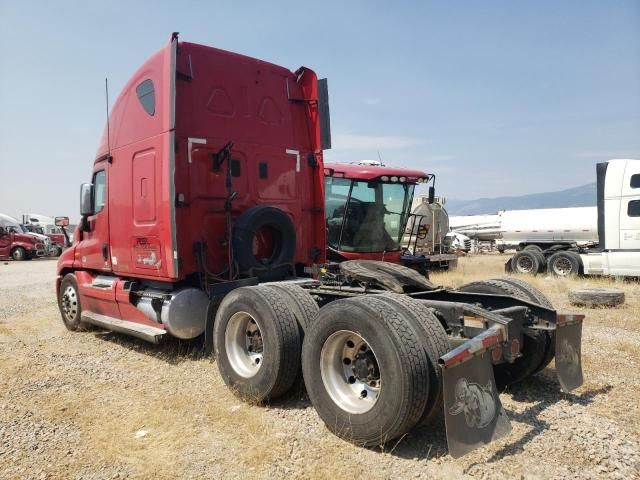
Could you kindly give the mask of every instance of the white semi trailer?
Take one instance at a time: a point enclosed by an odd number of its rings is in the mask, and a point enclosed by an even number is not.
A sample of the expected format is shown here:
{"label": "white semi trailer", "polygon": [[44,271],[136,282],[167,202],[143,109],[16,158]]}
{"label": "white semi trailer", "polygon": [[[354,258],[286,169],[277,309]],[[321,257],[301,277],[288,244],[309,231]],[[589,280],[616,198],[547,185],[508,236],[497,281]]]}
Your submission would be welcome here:
{"label": "white semi trailer", "polygon": [[555,245],[568,245],[582,247],[594,246],[598,243],[597,224],[597,207],[587,207],[563,208],[522,210],[508,210],[500,212],[500,236],[496,244],[508,247],[515,247],[520,250],[534,244],[544,250]]}
{"label": "white semi trailer", "polygon": [[[577,274],[594,275],[640,276],[640,160],[618,159],[597,164],[597,206],[580,209],[568,209],[562,220],[546,217],[555,232],[532,231],[545,216],[517,219],[522,229],[528,229],[525,237],[533,239],[513,256],[506,264],[506,270],[521,273],[538,273],[546,271],[552,274],[564,276]],[[557,239],[542,244],[534,236],[538,234],[543,238],[550,233],[557,235]],[[510,237],[503,232],[503,238],[506,243]]]}

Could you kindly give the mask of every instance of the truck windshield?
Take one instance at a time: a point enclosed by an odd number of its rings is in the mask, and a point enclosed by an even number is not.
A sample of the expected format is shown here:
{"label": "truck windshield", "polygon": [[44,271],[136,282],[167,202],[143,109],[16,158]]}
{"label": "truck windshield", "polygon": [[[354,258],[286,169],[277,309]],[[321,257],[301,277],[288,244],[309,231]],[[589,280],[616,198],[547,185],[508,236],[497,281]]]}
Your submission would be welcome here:
{"label": "truck windshield", "polygon": [[411,184],[391,183],[376,181],[360,181],[341,178],[325,177],[325,209],[327,228],[327,241],[329,246],[337,251],[368,253],[400,250],[401,241],[412,200],[415,186]]}

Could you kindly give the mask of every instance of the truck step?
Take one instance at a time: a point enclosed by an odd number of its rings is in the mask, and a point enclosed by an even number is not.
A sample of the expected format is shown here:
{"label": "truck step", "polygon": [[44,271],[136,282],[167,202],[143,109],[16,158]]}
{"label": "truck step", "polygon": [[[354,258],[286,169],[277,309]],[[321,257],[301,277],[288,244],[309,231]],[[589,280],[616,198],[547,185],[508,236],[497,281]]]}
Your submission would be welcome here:
{"label": "truck step", "polygon": [[122,320],[112,317],[86,311],[81,314],[82,321],[87,323],[113,331],[130,335],[152,343],[157,344],[162,337],[167,333],[165,330],[151,326]]}

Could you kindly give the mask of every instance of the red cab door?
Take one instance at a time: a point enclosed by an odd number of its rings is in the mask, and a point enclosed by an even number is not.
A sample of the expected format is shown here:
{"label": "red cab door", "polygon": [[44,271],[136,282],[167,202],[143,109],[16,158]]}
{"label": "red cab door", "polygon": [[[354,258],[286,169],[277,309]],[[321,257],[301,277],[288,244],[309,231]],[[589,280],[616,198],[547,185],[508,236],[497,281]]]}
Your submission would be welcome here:
{"label": "red cab door", "polygon": [[112,271],[109,238],[109,204],[108,200],[109,190],[108,186],[109,174],[109,164],[105,161],[96,164],[92,180],[93,186],[93,208],[94,214],[88,217],[89,231],[84,233],[82,242],[78,245],[79,260],[83,268],[108,272]]}

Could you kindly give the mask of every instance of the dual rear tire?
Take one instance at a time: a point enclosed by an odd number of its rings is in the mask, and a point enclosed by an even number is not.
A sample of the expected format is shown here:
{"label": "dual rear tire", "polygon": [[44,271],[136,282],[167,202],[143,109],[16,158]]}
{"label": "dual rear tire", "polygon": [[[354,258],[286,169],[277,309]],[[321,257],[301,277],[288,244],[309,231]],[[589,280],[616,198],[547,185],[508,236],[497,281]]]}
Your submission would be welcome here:
{"label": "dual rear tire", "polygon": [[571,251],[558,251],[549,257],[546,264],[548,272],[553,275],[566,277],[581,274],[583,271],[582,261],[578,253]]}
{"label": "dual rear tire", "polygon": [[305,384],[310,400],[327,427],[336,435],[359,445],[368,446],[381,445],[408,432],[417,425],[423,425],[442,417],[442,375],[437,359],[450,349],[445,330],[433,313],[417,301],[396,294],[370,295],[335,301],[321,309],[314,325],[305,338],[302,351],[302,367]]}
{"label": "dual rear tire", "polygon": [[537,249],[529,249],[528,247],[523,250],[516,252],[510,260],[510,266],[512,271],[521,274],[537,274],[543,272],[546,265],[546,261],[543,253]]}
{"label": "dual rear tire", "polygon": [[241,398],[261,402],[275,398],[291,388],[301,368],[307,392],[314,407],[328,428],[338,436],[363,446],[379,445],[405,434],[417,424],[424,424],[441,417],[442,395],[442,374],[436,360],[450,349],[445,329],[430,310],[414,300],[395,294],[365,296],[335,301],[319,310],[311,308],[312,296],[298,287],[265,284],[260,286],[240,288],[227,295],[221,304],[216,317],[214,336],[218,367],[225,382]]}

